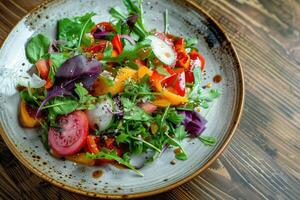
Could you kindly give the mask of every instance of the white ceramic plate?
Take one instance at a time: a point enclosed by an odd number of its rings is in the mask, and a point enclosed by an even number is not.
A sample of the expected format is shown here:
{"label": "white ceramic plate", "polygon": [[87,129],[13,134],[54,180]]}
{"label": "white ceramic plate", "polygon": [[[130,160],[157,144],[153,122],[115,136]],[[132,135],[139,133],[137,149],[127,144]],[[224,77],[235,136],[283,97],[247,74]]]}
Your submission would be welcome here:
{"label": "white ceramic plate", "polygon": [[[190,157],[187,161],[178,161],[174,166],[169,163],[174,159],[174,152],[170,149],[156,161],[143,167],[141,171],[145,176],[139,177],[129,170],[115,168],[114,166],[98,167],[90,167],[75,165],[71,162],[55,159],[45,150],[40,140],[38,130],[20,128],[18,120],[18,107],[20,98],[15,88],[18,75],[32,67],[25,58],[24,46],[29,38],[38,33],[43,33],[50,37],[55,38],[57,20],[64,17],[72,17],[93,11],[100,15],[100,21],[106,21],[110,19],[108,9],[113,6],[123,4],[118,0],[60,0],[48,2],[42,5],[29,14],[19,22],[6,39],[0,51],[0,120],[2,127],[1,135],[15,156],[26,166],[37,175],[58,186],[71,191],[92,196],[115,198],[126,198],[146,196],[162,192],[178,186],[201,172],[220,155],[232,136],[240,117],[243,104],[244,89],[242,71],[236,54],[230,42],[218,25],[191,0],[184,1],[176,0],[145,0],[144,5],[146,24],[149,30],[154,28],[163,31],[163,14],[166,8],[169,12],[170,32],[176,35],[183,35],[189,37],[196,36],[199,40],[199,48],[206,60],[206,82],[211,82],[214,75],[218,74],[222,75],[222,82],[212,86],[220,88],[222,95],[214,104],[207,116],[208,121],[207,128],[203,134],[217,137],[218,141],[214,147],[206,146],[197,140],[185,141],[184,146]],[[100,168],[105,173],[98,179],[93,178],[92,173]],[[206,110],[201,113],[206,116]]]}

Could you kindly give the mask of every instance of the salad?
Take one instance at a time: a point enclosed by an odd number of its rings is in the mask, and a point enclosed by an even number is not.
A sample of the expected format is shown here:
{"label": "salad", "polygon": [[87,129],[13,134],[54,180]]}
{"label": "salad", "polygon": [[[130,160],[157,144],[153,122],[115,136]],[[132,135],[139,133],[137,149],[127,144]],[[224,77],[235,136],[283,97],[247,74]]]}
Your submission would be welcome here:
{"label": "salad", "polygon": [[198,139],[206,145],[214,145],[216,141],[215,137],[200,135],[205,129],[207,121],[200,113],[201,109],[209,109],[211,102],[220,95],[217,89],[212,89],[211,84],[203,85],[202,77],[205,67],[205,60],[196,46],[198,40],[169,34],[168,11],[164,12],[165,28],[164,32],[149,30],[145,27],[141,0],[122,0],[128,12],[121,11],[117,6],[110,9],[111,21],[95,23],[96,13],[91,13],[71,18],[63,18],[57,22],[57,37],[54,41],[42,34],[36,35],[29,39],[25,47],[27,60],[33,64],[32,70],[21,77],[17,88],[21,97],[19,117],[22,126],[28,128],[41,127],[43,131],[41,139],[45,147],[53,156],[70,160],[74,162],[91,166],[97,165],[118,163],[132,170],[142,176],[141,172],[130,163],[132,156],[148,154],[146,161],[150,162],[160,157],[167,148],[174,148],[174,159],[181,160],[188,160],[188,155],[182,145],[182,141],[187,138]]}

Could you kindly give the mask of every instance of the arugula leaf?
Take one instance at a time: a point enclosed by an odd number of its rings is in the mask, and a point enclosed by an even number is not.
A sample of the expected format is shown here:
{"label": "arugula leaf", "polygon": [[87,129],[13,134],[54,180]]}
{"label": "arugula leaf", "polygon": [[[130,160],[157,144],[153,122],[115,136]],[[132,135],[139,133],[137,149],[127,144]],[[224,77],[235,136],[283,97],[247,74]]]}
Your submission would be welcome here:
{"label": "arugula leaf", "polygon": [[129,139],[129,135],[125,133],[122,133],[116,137],[116,141],[119,146],[120,143],[129,142],[128,137]]}
{"label": "arugula leaf", "polygon": [[212,89],[209,91],[210,92],[206,94],[201,96],[200,97],[201,100],[206,100],[204,101],[210,102],[217,98],[221,95],[218,91],[217,89]]}
{"label": "arugula leaf", "polygon": [[210,136],[208,136],[200,135],[198,138],[200,141],[206,145],[211,146],[215,145],[217,141],[216,137]]}
{"label": "arugula leaf", "polygon": [[164,134],[169,138],[168,143],[169,144],[173,146],[178,147],[181,149],[181,153],[175,155],[176,158],[180,160],[186,160],[188,158],[187,151],[186,153],[182,146],[178,140],[171,137],[166,133]]}
{"label": "arugula leaf", "polygon": [[187,137],[187,132],[186,134],[185,127],[182,125],[181,125],[175,129],[175,138],[179,141],[181,141]]}
{"label": "arugula leaf", "polygon": [[151,115],[150,115],[147,113],[142,109],[137,106],[136,105],[135,103],[131,101],[127,98],[123,97],[121,97],[121,101],[123,105],[124,109],[124,114],[123,118],[127,120],[144,121],[148,121],[152,119]]}
{"label": "arugula leaf", "polygon": [[173,124],[177,124],[176,125],[181,123],[184,119],[184,116],[180,114],[173,108],[171,109],[170,109],[167,115],[166,120],[167,120],[173,123]]}
{"label": "arugula leaf", "polygon": [[58,40],[62,40],[67,41],[67,42],[66,46],[70,48],[76,47],[80,45],[82,37],[84,37],[84,34],[90,32],[90,31],[95,25],[93,21],[92,22],[91,17],[95,15],[95,13],[88,13],[84,15],[72,18],[64,18],[58,21],[58,27],[57,36]]}
{"label": "arugula leaf", "polygon": [[125,82],[124,91],[121,95],[130,99],[134,102],[137,100],[138,97],[141,101],[141,98],[144,102],[146,101],[150,101],[154,99],[154,95],[157,94],[152,92],[151,87],[148,83],[149,83],[149,76],[144,76],[138,85],[138,83],[132,80],[128,80]]}
{"label": "arugula leaf", "polygon": [[133,166],[129,163],[128,158],[127,156],[126,159],[126,160],[122,158],[117,155],[116,151],[110,151],[106,149],[102,149],[102,151],[96,154],[86,153],[86,157],[90,159],[102,159],[102,158],[110,160],[114,160],[118,162],[118,163],[123,165],[134,171],[136,173],[141,176],[145,176]]}
{"label": "arugula leaf", "polygon": [[194,48],[198,43],[198,39],[196,38],[186,38],[186,41],[185,48]]}
{"label": "arugula leaf", "polygon": [[103,61],[112,62],[121,63],[126,59],[131,60],[135,60],[133,59],[139,58],[139,53],[138,55],[139,50],[143,48],[150,47],[151,41],[147,39],[140,42],[135,45],[130,44],[132,43],[126,42],[125,41],[125,45],[122,52],[119,56],[115,57],[108,56],[103,58]]}
{"label": "arugula leaf", "polygon": [[74,90],[77,95],[78,95],[79,99],[79,104],[77,108],[77,110],[86,110],[86,109],[90,110],[95,108],[95,104],[97,100],[97,98],[91,95],[89,95],[88,90],[85,88],[80,84],[75,84],[75,88]]}
{"label": "arugula leaf", "polygon": [[30,63],[34,64],[35,63],[41,58],[47,54],[50,43],[50,42],[49,38],[42,34],[39,34],[33,37],[27,42],[25,50],[26,52],[26,56]]}

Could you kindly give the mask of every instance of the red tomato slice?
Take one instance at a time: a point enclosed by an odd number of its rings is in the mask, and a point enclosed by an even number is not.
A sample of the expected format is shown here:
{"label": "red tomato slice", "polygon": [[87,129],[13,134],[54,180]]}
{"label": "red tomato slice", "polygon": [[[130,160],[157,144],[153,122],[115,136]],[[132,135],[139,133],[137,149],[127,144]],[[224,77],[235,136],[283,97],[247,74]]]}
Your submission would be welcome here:
{"label": "red tomato slice", "polygon": [[112,42],[113,48],[119,53],[117,54],[121,54],[123,50],[123,45],[121,41],[120,37],[117,33],[117,36],[116,34],[112,40]]}
{"label": "red tomato slice", "polygon": [[99,149],[97,145],[97,141],[96,136],[90,135],[88,135],[87,138],[87,148],[88,152],[96,154],[99,153]]}
{"label": "red tomato slice", "polygon": [[78,152],[85,146],[88,133],[88,121],[87,117],[85,113],[81,111],[76,111],[65,116],[62,116],[59,120],[60,129],[51,128],[49,129],[48,138],[49,143],[52,149],[60,155],[65,156],[72,155]]}
{"label": "red tomato slice", "polygon": [[49,70],[50,67],[48,61],[44,59],[41,59],[37,61],[35,65],[39,73],[41,78],[45,80],[49,79],[48,78]]}

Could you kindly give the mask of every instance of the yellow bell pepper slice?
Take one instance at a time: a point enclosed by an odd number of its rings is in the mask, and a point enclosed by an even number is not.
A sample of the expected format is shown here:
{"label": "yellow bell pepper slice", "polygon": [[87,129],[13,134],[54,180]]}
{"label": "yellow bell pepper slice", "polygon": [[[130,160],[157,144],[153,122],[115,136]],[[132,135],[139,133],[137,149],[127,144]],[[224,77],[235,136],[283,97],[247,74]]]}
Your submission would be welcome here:
{"label": "yellow bell pepper slice", "polygon": [[109,86],[107,82],[103,76],[100,76],[96,81],[93,87],[94,89],[94,95],[97,96],[103,95],[109,93],[110,93],[114,96],[124,90],[125,81],[129,79],[137,80],[137,71],[128,67],[124,67],[124,68],[119,69],[118,73],[112,86]]}
{"label": "yellow bell pepper slice", "polygon": [[146,75],[148,75],[150,77],[152,74],[153,73],[152,70],[151,70],[145,66],[144,65],[140,65],[137,73],[138,75],[138,80],[140,80]]}

